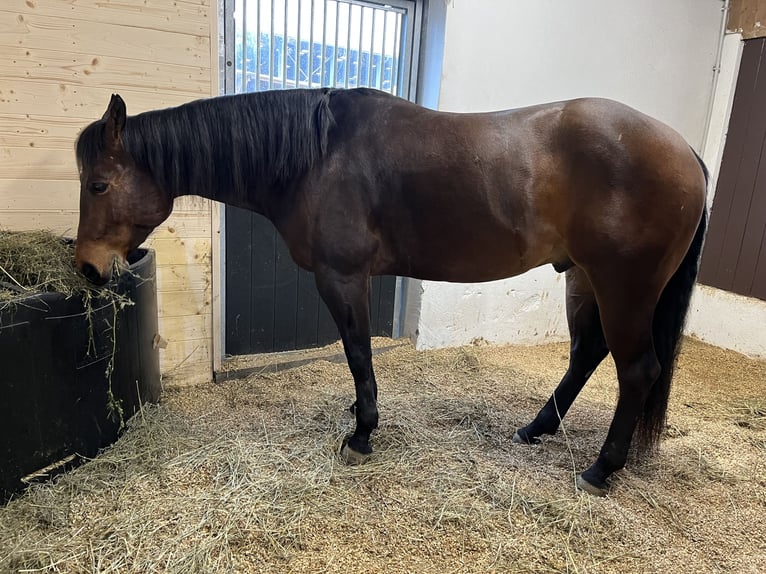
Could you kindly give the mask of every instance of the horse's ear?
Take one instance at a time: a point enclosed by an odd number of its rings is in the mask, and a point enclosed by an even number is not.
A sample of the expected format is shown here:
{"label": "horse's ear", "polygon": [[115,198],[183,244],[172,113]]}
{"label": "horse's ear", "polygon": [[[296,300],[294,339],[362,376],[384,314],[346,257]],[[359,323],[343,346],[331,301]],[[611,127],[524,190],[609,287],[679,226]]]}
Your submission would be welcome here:
{"label": "horse's ear", "polygon": [[106,120],[104,133],[105,143],[110,147],[119,147],[121,141],[120,137],[126,121],[126,105],[122,98],[117,94],[113,94],[107,109],[102,119]]}

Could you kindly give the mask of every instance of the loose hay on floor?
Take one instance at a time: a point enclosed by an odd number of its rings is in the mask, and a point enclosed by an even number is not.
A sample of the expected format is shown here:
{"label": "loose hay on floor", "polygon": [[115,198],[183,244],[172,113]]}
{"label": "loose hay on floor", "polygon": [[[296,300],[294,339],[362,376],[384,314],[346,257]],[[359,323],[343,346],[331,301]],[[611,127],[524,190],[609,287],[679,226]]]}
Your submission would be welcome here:
{"label": "loose hay on floor", "polygon": [[372,436],[376,455],[365,465],[348,468],[336,456],[340,441],[352,428],[352,385],[345,365],[319,361],[296,369],[191,389],[167,391],[160,406],[144,409],[117,444],[86,465],[50,484],[36,487],[0,511],[0,571],[81,572],[657,572],[766,572],[766,423],[766,363],[687,340],[671,399],[668,434],[653,459],[630,460],[628,468],[615,476],[610,497],[601,500],[574,491],[574,476],[596,457],[612,414],[616,392],[613,364],[605,361],[573,408],[563,431],[534,448],[511,444],[512,431],[535,415],[567,366],[567,345],[531,347],[473,346],[454,350],[417,352],[407,345],[376,357],[382,428]]}

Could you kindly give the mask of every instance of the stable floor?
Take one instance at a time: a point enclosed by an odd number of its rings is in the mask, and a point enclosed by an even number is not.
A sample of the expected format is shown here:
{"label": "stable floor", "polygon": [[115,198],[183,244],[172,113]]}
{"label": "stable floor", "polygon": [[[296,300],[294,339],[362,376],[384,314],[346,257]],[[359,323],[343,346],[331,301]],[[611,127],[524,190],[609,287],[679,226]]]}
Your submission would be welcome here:
{"label": "stable floor", "polygon": [[49,485],[38,486],[0,510],[0,571],[81,572],[472,572],[766,572],[766,364],[688,339],[681,354],[664,439],[654,455],[630,459],[627,468],[614,476],[609,497],[595,498],[575,490],[573,477],[593,461],[604,438],[616,400],[615,373],[607,358],[574,406],[560,432],[534,447],[511,444],[513,430],[533,418],[567,367],[567,344],[527,347],[479,345],[450,350],[417,352],[408,343],[374,357],[380,392],[381,428],[373,435],[375,454],[364,466],[345,466],[336,453],[343,436],[351,430],[353,386],[344,363],[320,360],[278,373],[268,367],[244,377],[202,387],[166,390],[161,404],[137,415],[117,445]]}

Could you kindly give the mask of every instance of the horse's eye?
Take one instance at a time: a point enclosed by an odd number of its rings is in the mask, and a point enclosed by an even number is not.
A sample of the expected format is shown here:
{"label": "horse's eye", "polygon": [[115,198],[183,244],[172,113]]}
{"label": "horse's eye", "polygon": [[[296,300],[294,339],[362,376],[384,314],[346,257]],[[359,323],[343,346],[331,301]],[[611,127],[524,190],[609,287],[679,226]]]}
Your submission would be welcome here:
{"label": "horse's eye", "polygon": [[109,183],[101,182],[95,182],[90,185],[90,191],[95,194],[103,194],[108,188]]}

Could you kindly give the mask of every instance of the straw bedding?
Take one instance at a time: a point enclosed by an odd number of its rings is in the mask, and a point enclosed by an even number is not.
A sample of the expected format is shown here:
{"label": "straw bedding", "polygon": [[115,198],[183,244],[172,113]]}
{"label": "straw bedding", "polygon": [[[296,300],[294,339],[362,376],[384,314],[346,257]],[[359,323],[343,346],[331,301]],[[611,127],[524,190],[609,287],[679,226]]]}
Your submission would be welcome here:
{"label": "straw bedding", "polygon": [[451,350],[418,352],[406,344],[376,357],[382,427],[373,436],[374,456],[363,466],[345,466],[336,455],[341,438],[352,429],[352,385],[345,365],[320,360],[295,369],[195,388],[166,390],[162,403],[136,415],[118,444],[51,484],[38,485],[0,511],[0,572],[502,572],[766,572],[766,363],[688,340],[683,349],[671,401],[666,435],[654,457],[634,460],[614,477],[610,496],[600,499],[576,492],[573,477],[596,457],[612,414],[616,391],[613,367],[607,358],[574,406],[561,432],[535,447],[511,444],[512,431],[532,418],[566,368],[568,346],[508,347],[477,345]]}

